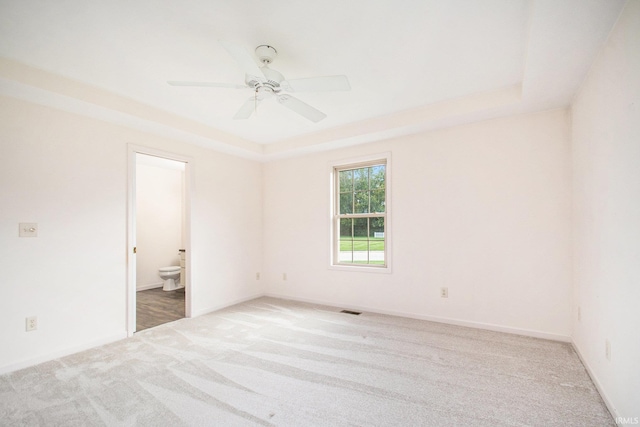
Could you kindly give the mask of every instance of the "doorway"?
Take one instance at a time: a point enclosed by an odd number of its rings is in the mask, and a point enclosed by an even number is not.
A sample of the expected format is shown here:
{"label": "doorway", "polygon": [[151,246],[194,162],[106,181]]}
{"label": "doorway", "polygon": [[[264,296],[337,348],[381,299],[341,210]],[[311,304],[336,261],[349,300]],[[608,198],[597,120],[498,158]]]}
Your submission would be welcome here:
{"label": "doorway", "polygon": [[190,255],[190,217],[191,161],[186,157],[148,148],[130,145],[129,150],[129,165],[128,242],[127,331],[129,336],[138,331],[182,318],[191,316]]}

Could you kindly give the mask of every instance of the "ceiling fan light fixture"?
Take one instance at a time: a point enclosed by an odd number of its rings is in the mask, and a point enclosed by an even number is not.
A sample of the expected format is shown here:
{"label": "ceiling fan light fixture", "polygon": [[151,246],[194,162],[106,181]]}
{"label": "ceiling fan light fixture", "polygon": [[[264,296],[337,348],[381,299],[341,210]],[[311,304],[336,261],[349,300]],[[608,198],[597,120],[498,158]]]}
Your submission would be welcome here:
{"label": "ceiling fan light fixture", "polygon": [[256,89],[256,96],[260,99],[264,99],[272,97],[276,95],[276,93],[272,87],[266,86],[261,86]]}

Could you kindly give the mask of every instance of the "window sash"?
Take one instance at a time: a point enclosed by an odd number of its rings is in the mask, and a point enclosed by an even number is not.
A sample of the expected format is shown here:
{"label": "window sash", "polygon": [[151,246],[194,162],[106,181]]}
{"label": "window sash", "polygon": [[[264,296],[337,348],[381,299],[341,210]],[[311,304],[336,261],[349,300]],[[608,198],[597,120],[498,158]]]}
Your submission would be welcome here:
{"label": "window sash", "polygon": [[[333,185],[334,199],[334,216],[338,215],[342,216],[347,215],[355,217],[359,215],[370,215],[381,216],[386,214],[386,210],[388,205],[387,178],[388,169],[386,160],[376,160],[372,161],[363,162],[334,167],[334,181]],[[361,169],[375,166],[385,166],[385,174],[384,187],[372,189],[369,187],[366,191],[370,193],[373,191],[384,190],[385,195],[384,200],[385,208],[385,212],[352,213],[346,214],[340,214],[340,195],[343,194],[354,193],[360,191],[353,188],[351,192],[340,192],[340,172]],[[371,201],[369,204],[369,210],[371,206]]]}
{"label": "window sash", "polygon": [[376,217],[374,218],[382,217],[386,217],[386,213],[361,213],[357,214],[336,214],[335,216],[338,218],[369,218]]}
{"label": "window sash", "polygon": [[[383,218],[383,228],[385,235],[383,241],[383,264],[373,263],[372,254],[379,251],[371,250],[371,243],[377,241],[370,236],[371,232],[370,229],[371,225],[369,221],[367,228],[367,237],[357,237],[352,229],[351,234],[351,238],[345,240],[352,243],[351,255],[351,261],[340,261],[340,254],[350,251],[341,251],[340,247],[343,240],[340,234],[341,220],[345,218],[336,217],[334,224],[334,237],[335,241],[334,254],[334,265],[363,267],[384,268],[388,267],[388,262],[387,253],[388,255],[387,225],[386,216],[361,216],[358,218],[371,218],[375,219],[379,218]],[[354,256],[356,252],[366,252],[366,262],[354,262]],[[356,251],[354,247],[356,242],[367,242],[367,251]],[[358,219],[351,216],[346,219]]]}

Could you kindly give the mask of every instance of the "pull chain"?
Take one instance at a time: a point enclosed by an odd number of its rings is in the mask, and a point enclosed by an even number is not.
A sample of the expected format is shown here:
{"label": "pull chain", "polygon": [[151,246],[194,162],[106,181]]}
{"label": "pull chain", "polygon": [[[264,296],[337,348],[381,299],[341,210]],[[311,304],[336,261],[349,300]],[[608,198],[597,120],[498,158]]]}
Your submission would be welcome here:
{"label": "pull chain", "polygon": [[257,115],[257,96],[258,90],[257,87],[254,93],[254,110],[256,117]]}

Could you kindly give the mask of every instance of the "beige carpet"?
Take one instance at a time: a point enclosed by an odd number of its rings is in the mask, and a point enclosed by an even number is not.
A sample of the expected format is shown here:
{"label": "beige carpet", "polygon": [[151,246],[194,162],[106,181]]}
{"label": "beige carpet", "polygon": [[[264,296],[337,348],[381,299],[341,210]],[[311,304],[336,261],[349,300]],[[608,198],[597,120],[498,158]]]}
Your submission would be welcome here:
{"label": "beige carpet", "polygon": [[185,319],[138,333],[132,338],[63,358],[0,377],[0,425],[120,426],[241,426],[258,425],[313,426],[615,426],[612,419],[570,344],[364,312],[361,316],[339,313],[339,309],[262,297],[200,318]]}

